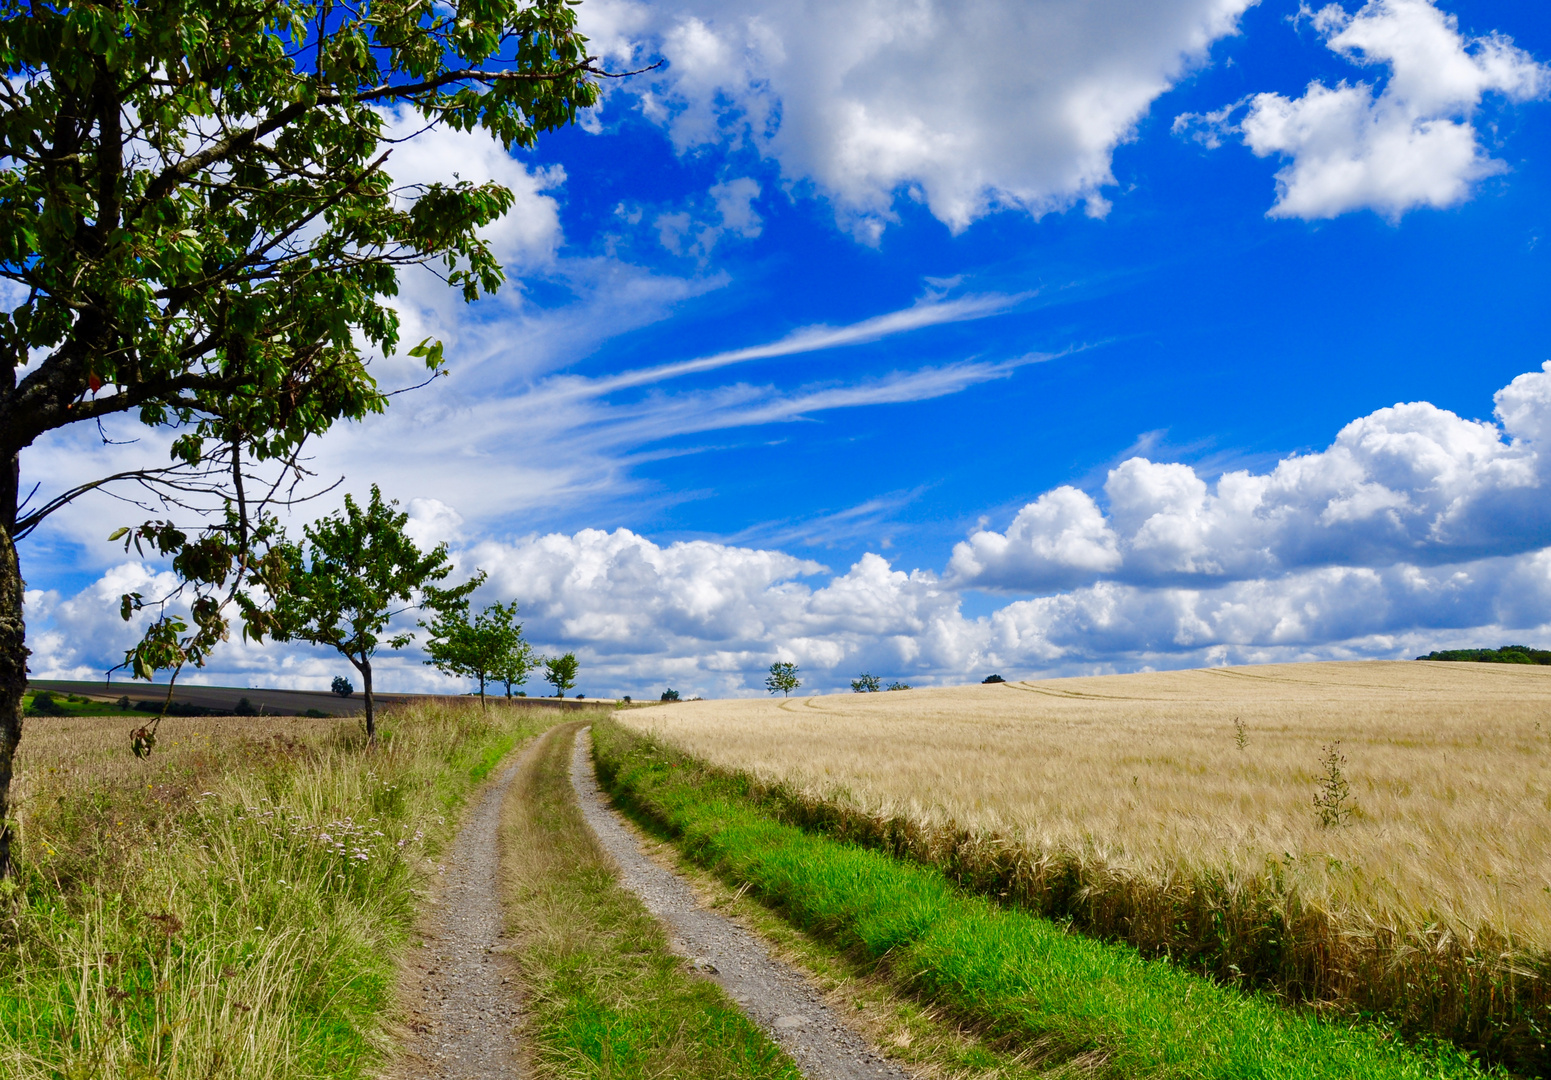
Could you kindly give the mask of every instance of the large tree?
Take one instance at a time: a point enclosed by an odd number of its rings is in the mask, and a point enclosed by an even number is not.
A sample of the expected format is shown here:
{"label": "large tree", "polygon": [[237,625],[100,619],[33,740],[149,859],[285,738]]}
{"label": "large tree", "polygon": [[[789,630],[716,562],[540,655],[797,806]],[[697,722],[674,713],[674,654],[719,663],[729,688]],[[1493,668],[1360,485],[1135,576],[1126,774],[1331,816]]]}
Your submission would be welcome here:
{"label": "large tree", "polygon": [[[0,0],[0,282],[0,447],[0,875],[9,870],[9,791],[27,669],[18,542],[56,509],[112,480],[138,484],[157,520],[133,530],[126,540],[166,557],[194,592],[182,617],[161,598],[127,597],[124,611],[155,607],[151,632],[129,659],[137,675],[198,662],[227,631],[228,603],[245,577],[275,569],[263,548],[262,523],[307,437],[385,408],[389,396],[368,373],[367,356],[398,349],[398,324],[391,305],[399,266],[430,263],[468,301],[499,286],[502,271],[478,232],[513,205],[509,190],[456,179],[408,190],[394,186],[384,111],[406,108],[430,125],[484,131],[508,148],[526,146],[597,101],[596,70],[566,0],[364,0],[352,5],[296,0],[87,0],[69,5]],[[22,454],[47,433],[120,415],[168,432],[172,454],[165,468],[124,470],[25,500]],[[441,347],[423,342],[412,353],[437,366]]]}

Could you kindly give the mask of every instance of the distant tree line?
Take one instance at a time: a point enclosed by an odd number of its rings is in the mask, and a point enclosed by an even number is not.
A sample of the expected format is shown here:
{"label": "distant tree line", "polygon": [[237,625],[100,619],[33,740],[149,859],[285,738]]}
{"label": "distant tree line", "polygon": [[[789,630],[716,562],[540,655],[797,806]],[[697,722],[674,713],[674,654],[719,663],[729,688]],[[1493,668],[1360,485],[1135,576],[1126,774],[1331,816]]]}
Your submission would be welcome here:
{"label": "distant tree line", "polygon": [[1421,661],[1451,661],[1551,665],[1551,650],[1535,649],[1522,645],[1505,645],[1495,649],[1465,649],[1434,651],[1415,659]]}

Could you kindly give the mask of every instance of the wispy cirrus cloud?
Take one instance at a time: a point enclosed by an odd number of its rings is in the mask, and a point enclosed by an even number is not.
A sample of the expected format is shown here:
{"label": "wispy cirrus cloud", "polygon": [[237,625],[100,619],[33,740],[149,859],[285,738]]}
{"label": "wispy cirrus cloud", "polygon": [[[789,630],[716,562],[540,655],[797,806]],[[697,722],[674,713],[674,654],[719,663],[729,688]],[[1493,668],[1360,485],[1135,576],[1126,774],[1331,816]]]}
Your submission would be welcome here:
{"label": "wispy cirrus cloud", "polygon": [[581,395],[596,396],[757,360],[779,358],[874,342],[893,336],[935,326],[974,320],[1005,313],[1033,294],[1023,293],[1013,295],[981,294],[947,300],[927,300],[905,308],[842,326],[817,325],[800,328],[770,343],[719,352],[708,356],[633,370],[604,378],[585,380],[558,378],[551,383],[557,393],[573,385]]}
{"label": "wispy cirrus cloud", "polygon": [[[361,476],[391,468],[395,490],[451,502],[469,520],[491,522],[519,512],[544,517],[557,508],[586,497],[595,509],[606,500],[639,497],[648,487],[633,472],[638,465],[664,456],[711,451],[682,440],[706,433],[801,421],[829,411],[931,400],[1010,376],[1021,367],[1049,359],[1049,354],[1031,354],[1001,361],[956,361],[879,375],[785,388],[767,384],[736,383],[670,393],[654,392],[626,401],[611,400],[600,384],[614,380],[567,376],[541,382],[529,392],[477,401],[447,401],[387,418],[330,445],[316,466],[322,471]],[[437,445],[434,457],[415,448]]]}
{"label": "wispy cirrus cloud", "polygon": [[587,498],[595,507],[610,499],[640,498],[648,487],[635,475],[638,465],[664,456],[712,451],[683,440],[706,433],[810,419],[823,412],[930,400],[1011,376],[1019,369],[1059,354],[1031,353],[1004,359],[957,359],[886,372],[859,373],[790,385],[744,381],[668,389],[673,382],[757,361],[819,353],[883,341],[940,326],[994,317],[1012,311],[1032,294],[985,293],[951,298],[931,296],[906,307],[848,324],[806,326],[761,343],[697,357],[594,376],[558,372],[515,387],[498,382],[499,358],[462,367],[433,391],[365,426],[330,435],[316,466],[323,472],[354,476],[389,471],[400,497],[431,497],[455,505],[470,522],[493,522],[519,512],[558,522],[555,509]]}
{"label": "wispy cirrus cloud", "polygon": [[[567,373],[534,375],[578,350],[577,339],[599,341],[611,326],[629,328],[652,321],[695,290],[690,282],[639,273],[602,259],[566,265],[588,283],[579,304],[552,311],[527,310],[515,299],[504,324],[448,323],[447,330],[460,349],[449,376],[362,424],[339,426],[315,447],[309,465],[321,478],[373,479],[400,500],[435,499],[452,506],[470,523],[497,523],[515,514],[560,525],[566,508],[587,505],[594,510],[650,490],[635,472],[644,463],[666,456],[712,451],[681,440],[705,433],[797,421],[830,411],[930,400],[1008,377],[1021,367],[1051,358],[1053,354],[1033,353],[1002,360],[965,359],[787,385],[739,381],[667,392],[662,385],[750,362],[818,353],[873,343],[945,325],[989,318],[1011,311],[1033,294],[984,293],[952,298],[931,295],[904,308],[843,325],[810,325],[754,345],[592,377]],[[74,431],[58,433],[28,452],[28,478],[43,480],[44,494],[120,468],[126,449]],[[95,548],[103,535],[101,502],[90,500],[61,515],[50,530],[73,549]],[[165,461],[167,436],[126,425],[107,434],[142,439],[130,454],[150,465]],[[412,381],[414,369],[401,360],[378,366],[387,383]],[[434,331],[440,323],[406,320],[406,340]],[[621,273],[635,286],[626,300],[608,300]],[[330,510],[327,500],[306,508],[308,515]]]}

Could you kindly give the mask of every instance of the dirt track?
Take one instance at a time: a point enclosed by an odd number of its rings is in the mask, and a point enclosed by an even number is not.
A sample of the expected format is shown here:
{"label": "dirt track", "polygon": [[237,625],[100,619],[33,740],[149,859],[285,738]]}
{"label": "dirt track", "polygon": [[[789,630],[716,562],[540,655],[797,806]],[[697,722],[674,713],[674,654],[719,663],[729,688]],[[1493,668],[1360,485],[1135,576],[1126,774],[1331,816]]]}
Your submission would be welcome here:
{"label": "dirt track", "polygon": [[905,1080],[909,1075],[877,1054],[826,1005],[818,989],[795,970],[772,959],[767,948],[757,937],[718,914],[700,907],[686,882],[649,859],[598,788],[588,755],[589,728],[577,734],[572,765],[572,780],[583,815],[603,846],[620,867],[622,884],[640,896],[648,910],[667,925],[675,947],[716,983],[794,1059],[805,1076],[819,1080]]}
{"label": "dirt track", "polygon": [[[392,1074],[400,1080],[504,1080],[524,1076],[517,968],[505,949],[498,871],[498,831],[502,800],[522,766],[540,745],[537,741],[501,771],[472,808],[437,871],[438,879],[420,935],[400,975],[408,1036],[403,1054]],[[825,1004],[819,991],[796,971],[771,959],[767,947],[752,934],[697,903],[687,883],[651,861],[597,787],[587,752],[587,729],[577,734],[571,778],[583,817],[620,868],[621,879],[668,928],[673,943],[701,973],[713,980],[794,1059],[805,1076],[819,1080],[907,1080],[908,1074],[879,1056]]]}
{"label": "dirt track", "polygon": [[498,876],[498,831],[502,799],[536,742],[503,770],[472,809],[440,867],[433,912],[423,921],[421,947],[414,948],[403,977],[411,1038],[397,1075],[407,1080],[501,1080],[521,1076],[518,1033],[519,1013],[515,966],[503,951],[503,923]]}

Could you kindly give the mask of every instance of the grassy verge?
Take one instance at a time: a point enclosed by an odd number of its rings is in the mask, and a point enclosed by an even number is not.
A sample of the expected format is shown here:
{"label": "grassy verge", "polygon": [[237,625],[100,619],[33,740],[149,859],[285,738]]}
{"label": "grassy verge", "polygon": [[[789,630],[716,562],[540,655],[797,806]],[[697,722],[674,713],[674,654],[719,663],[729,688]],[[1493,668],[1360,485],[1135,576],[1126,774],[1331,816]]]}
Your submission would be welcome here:
{"label": "grassy verge", "polygon": [[392,1004],[395,956],[412,926],[421,865],[449,837],[459,804],[502,754],[552,721],[529,711],[440,706],[395,710],[384,716],[381,746],[367,751],[353,721],[166,719],[157,753],[146,763],[130,758],[122,725],[70,719],[31,722],[24,742],[21,871],[0,902],[0,1075],[18,1080],[48,1077],[273,1078],[366,1076],[385,1049],[384,1020]]}
{"label": "grassy verge", "polygon": [[640,835],[649,856],[687,881],[703,906],[716,911],[760,937],[773,957],[802,972],[824,995],[829,1006],[874,1045],[905,1065],[918,1080],[1050,1080],[1071,1074],[1066,1067],[1030,1063],[1029,1056],[1015,1045],[999,1045],[949,1011],[911,995],[910,989],[891,978],[888,969],[857,951],[836,948],[831,941],[798,926],[752,896],[747,889],[716,876],[654,830]]}
{"label": "grassy verge", "polygon": [[1391,1033],[1371,1025],[1335,1023],[1212,983],[1165,961],[1144,961],[1134,949],[1074,935],[1063,926],[962,892],[936,871],[774,821],[750,800],[747,783],[609,722],[595,725],[594,739],[600,779],[626,807],[670,834],[691,857],[730,881],[743,883],[794,923],[882,966],[896,983],[974,1025],[993,1043],[1018,1048],[1029,1063],[1072,1067],[1100,1075],[1197,1078],[1462,1077],[1481,1075],[1465,1054],[1445,1044],[1426,1053],[1404,1046]]}
{"label": "grassy verge", "polygon": [[568,775],[577,722],[553,730],[528,759],[506,798],[501,827],[502,867],[517,955],[523,974],[530,1053],[541,1076],[553,1077],[776,1078],[798,1080],[796,1067],[714,984],[688,973],[681,958],[672,953],[661,927],[634,896],[615,883],[614,870],[578,811]]}

